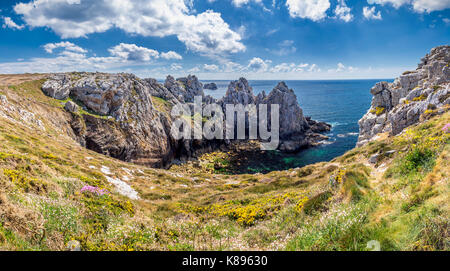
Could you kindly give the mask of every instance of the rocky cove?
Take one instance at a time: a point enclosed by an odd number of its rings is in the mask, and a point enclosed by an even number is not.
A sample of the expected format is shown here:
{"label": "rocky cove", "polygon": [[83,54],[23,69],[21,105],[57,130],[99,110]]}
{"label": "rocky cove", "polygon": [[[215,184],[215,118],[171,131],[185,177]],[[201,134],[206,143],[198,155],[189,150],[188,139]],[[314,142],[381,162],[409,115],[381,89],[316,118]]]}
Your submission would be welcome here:
{"label": "rocky cove", "polygon": [[[66,73],[62,74],[52,74],[48,80],[43,83],[42,89],[44,93],[53,98],[64,101],[66,110],[72,114],[71,126],[73,130],[72,134],[81,145],[96,152],[126,161],[153,167],[165,167],[176,161],[185,161],[216,150],[237,150],[236,145],[248,146],[247,153],[252,153],[256,156],[267,154],[259,150],[260,141],[253,144],[241,144],[249,140],[237,140],[175,139],[170,132],[174,119],[170,112],[175,105],[182,105],[194,109],[194,97],[201,97],[203,101],[203,108],[208,105],[216,104],[225,109],[227,105],[253,106],[278,104],[280,108],[279,117],[279,143],[278,150],[285,153],[294,153],[306,148],[317,146],[328,138],[322,134],[331,130],[331,125],[313,120],[304,116],[293,90],[288,87],[285,82],[280,82],[269,94],[261,93],[254,96],[253,89],[245,78],[230,82],[226,95],[219,100],[204,94],[202,83],[193,75],[176,79],[169,75],[162,85],[154,79],[141,79],[131,74],[79,73]],[[246,129],[248,133],[249,126],[247,117]]]}
{"label": "rocky cove", "polygon": [[[331,83],[332,89],[340,89],[334,98],[332,91],[298,94],[298,82],[270,83],[277,86],[269,95],[250,87],[251,83],[244,79],[231,82],[223,98],[215,99],[201,92],[200,81],[193,76],[177,79],[170,77],[161,83],[127,74],[81,73],[0,75],[0,187],[0,249],[14,250],[285,250],[366,250],[371,240],[379,240],[382,250],[448,250],[448,183],[450,154],[449,65],[449,45],[432,49],[415,71],[408,71],[392,82],[354,82],[358,91],[353,92],[345,82]],[[306,155],[304,167],[289,164],[283,168],[273,168],[296,156],[289,148],[263,152],[259,150],[260,141],[175,140],[169,136],[168,128],[173,121],[170,112],[173,105],[182,104],[191,107],[199,94],[205,101],[256,104],[275,101],[288,111],[280,119],[280,148],[290,146],[305,148],[298,154],[328,150],[328,145],[316,145],[325,135],[335,139],[351,135],[350,145],[345,146],[344,153],[333,154],[329,159],[317,161]],[[339,120],[353,122],[355,127],[329,121],[312,111],[311,99],[325,101],[317,110],[332,115],[341,107],[353,118]],[[356,112],[352,110],[352,97],[359,93],[364,101]],[[365,114],[361,121],[360,147],[355,147],[358,128],[357,119]],[[333,124],[332,131],[319,134],[330,126],[311,119],[324,120]],[[198,241],[199,236],[211,241]],[[372,97],[372,107],[366,112]],[[380,133],[376,125],[384,127]]]}
{"label": "rocky cove", "polygon": [[[294,92],[285,82],[279,82],[268,95],[263,91],[255,95],[248,81],[244,78],[229,83],[225,95],[221,98],[214,98],[205,94],[203,85],[195,75],[176,79],[169,75],[162,84],[155,79],[141,79],[132,74],[75,73],[53,74],[43,83],[42,90],[46,95],[65,102],[65,108],[72,116],[71,127],[73,131],[69,133],[83,146],[94,151],[125,161],[152,167],[167,167],[174,163],[178,164],[190,160],[194,161],[203,154],[218,151],[235,153],[231,173],[251,173],[256,168],[263,172],[278,169],[288,168],[289,164],[273,168],[267,165],[281,164],[283,160],[296,159],[295,153],[325,143],[328,138],[325,134],[330,132],[331,125],[305,117]],[[416,71],[407,71],[392,83],[382,82],[375,84],[371,91],[373,98],[371,107],[359,122],[360,131],[357,145],[362,146],[377,138],[380,133],[397,134],[407,127],[422,120],[444,112],[443,106],[449,103],[448,88],[449,67],[449,46],[442,46],[433,49],[423,58]],[[175,105],[184,105],[193,110],[195,96],[202,97],[202,108],[215,103],[225,110],[226,105],[256,106],[278,104],[280,108],[279,130],[280,142],[276,151],[260,151],[260,141],[238,140],[174,139],[170,132],[174,119],[170,112]],[[247,117],[245,130],[248,137],[249,125]]]}

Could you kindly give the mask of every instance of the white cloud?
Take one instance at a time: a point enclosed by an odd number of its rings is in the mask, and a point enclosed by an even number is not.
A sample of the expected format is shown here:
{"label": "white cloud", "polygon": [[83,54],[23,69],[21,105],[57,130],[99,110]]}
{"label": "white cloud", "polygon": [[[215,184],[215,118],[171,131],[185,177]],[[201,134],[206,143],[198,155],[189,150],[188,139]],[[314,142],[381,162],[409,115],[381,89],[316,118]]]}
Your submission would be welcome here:
{"label": "white cloud", "polygon": [[0,73],[33,73],[37,72],[41,73],[62,72],[67,72],[77,70],[95,71],[98,70],[108,70],[117,67],[123,66],[117,57],[89,57],[84,53],[80,53],[64,50],[54,57],[46,58],[34,58],[20,62],[4,63],[0,63]]}
{"label": "white cloud", "polygon": [[121,43],[118,45],[113,47],[108,50],[112,56],[118,57],[125,61],[133,61],[148,62],[154,59],[159,58],[159,52],[155,50],[142,47],[138,46],[134,44],[129,44]]}
{"label": "white cloud", "polygon": [[379,10],[377,13],[375,6],[370,7],[366,6],[364,7],[363,8],[363,14],[366,19],[382,20],[381,12]]}
{"label": "white cloud", "polygon": [[380,5],[390,4],[394,6],[395,8],[399,8],[401,6],[405,4],[408,4],[412,1],[410,0],[367,0],[368,4],[382,4]]}
{"label": "white cloud", "polygon": [[173,64],[172,62],[171,67],[170,69],[174,71],[182,70],[183,68],[180,64],[174,63]]}
{"label": "white cloud", "polygon": [[70,42],[61,42],[59,43],[49,43],[43,46],[46,52],[49,53],[53,53],[54,50],[59,48],[63,48],[68,51],[81,53],[85,53],[88,51]]}
{"label": "white cloud", "polygon": [[442,10],[450,8],[450,0],[414,0],[413,3],[414,10],[418,11],[419,12],[429,12]]}
{"label": "white cloud", "polygon": [[227,61],[223,63],[222,64],[222,71],[226,73],[237,72],[241,72],[244,68],[243,66],[237,63],[231,61]]}
{"label": "white cloud", "polygon": [[24,29],[25,26],[23,25],[19,25],[14,22],[10,17],[4,17],[4,23],[2,27],[5,28],[9,28],[13,29],[20,30]]}
{"label": "white cloud", "polygon": [[344,64],[340,63],[339,62],[337,66],[339,67],[336,69],[336,72],[341,72],[345,70],[345,68]]}
{"label": "white cloud", "polygon": [[177,53],[173,51],[168,51],[170,52],[162,53],[160,54],[161,58],[169,60],[170,59],[179,60],[183,59],[182,56]]}
{"label": "white cloud", "polygon": [[443,18],[443,22],[446,24],[450,24],[450,19],[448,18]]}
{"label": "white cloud", "polygon": [[266,35],[266,36],[270,36],[276,33],[281,29],[279,28],[275,28],[277,29],[273,29],[267,32]]}
{"label": "white cloud", "polygon": [[259,72],[267,71],[268,67],[271,62],[270,60],[262,60],[261,58],[255,57],[254,58],[250,60],[248,65],[247,68],[247,69],[252,71]]}
{"label": "white cloud", "polygon": [[442,10],[450,8],[450,0],[368,0],[366,1],[370,4],[382,4],[380,5],[390,4],[394,6],[396,8],[398,8],[403,5],[412,5],[414,10],[421,13],[426,12],[430,13],[430,12]]}
{"label": "white cloud", "polygon": [[274,50],[268,50],[275,54],[280,56],[284,56],[292,54],[296,52],[297,50],[297,49],[294,45],[294,41],[290,40],[284,40],[278,44],[279,48],[280,49]]}
{"label": "white cloud", "polygon": [[249,3],[250,2],[260,3],[263,1],[259,0],[232,0],[233,5],[237,7],[241,7],[241,6]]}
{"label": "white cloud", "polygon": [[311,72],[321,72],[321,69],[319,68],[318,67],[316,64],[312,64],[311,66],[310,64],[308,71]]}
{"label": "white cloud", "polygon": [[[43,58],[33,58],[19,62],[7,63],[0,63],[0,73],[30,73],[39,72],[43,73],[76,71],[95,71],[99,70],[106,71],[119,72],[128,71],[130,66],[139,66],[144,63],[157,64],[155,60],[163,58],[162,55],[165,55],[165,59],[171,59],[181,57],[176,52],[159,53],[158,51],[138,46],[134,44],[126,44],[122,43],[109,49],[108,48],[109,56],[103,57],[89,56],[88,51],[70,42],[62,42],[58,43],[51,43],[41,46],[47,53],[55,55],[53,57]],[[182,69],[181,65],[173,64],[169,67],[173,70],[178,70]],[[63,49],[57,52],[56,49]]]}
{"label": "white cloud", "polygon": [[270,72],[275,73],[293,73],[312,72],[316,72],[320,71],[316,64],[300,63],[302,64],[288,63],[282,63],[277,65],[270,69]]}
{"label": "white cloud", "polygon": [[184,58],[177,53],[173,51],[171,51],[164,53],[159,53],[158,51],[151,49],[139,46],[135,44],[122,43],[113,47],[108,50],[112,56],[117,57],[125,61],[149,62],[155,59],[162,58],[168,60],[172,59],[179,60]]}
{"label": "white cloud", "polygon": [[189,68],[188,73],[196,73],[200,72],[200,68],[199,67],[195,67],[190,69]]}
{"label": "white cloud", "polygon": [[342,20],[346,22],[348,22],[352,21],[353,17],[353,16],[351,13],[351,8],[349,8],[346,4],[344,0],[339,0],[337,5],[335,9],[335,14],[337,18]]}
{"label": "white cloud", "polygon": [[194,15],[190,4],[183,0],[87,0],[83,1],[79,0],[34,0],[27,3],[20,3],[14,6],[15,12],[22,16],[27,25],[34,27],[48,27],[64,38],[73,38],[84,37],[90,34],[104,32],[113,28],[118,28],[128,33],[145,36],[164,37],[174,35],[190,50],[209,56],[214,56],[240,52],[246,49],[241,42],[241,35],[231,30],[229,25],[223,20],[220,13],[209,11]]}
{"label": "white cloud", "polygon": [[336,73],[349,72],[351,73],[358,70],[359,69],[351,66],[347,67],[342,63],[338,63],[336,69],[329,69],[328,72],[331,73]]}
{"label": "white cloud", "polygon": [[290,17],[297,18],[295,17],[306,19],[310,19],[314,21],[318,21],[326,17],[326,11],[330,8],[330,4],[329,0],[287,0],[286,5],[289,11]]}
{"label": "white cloud", "polygon": [[208,72],[215,72],[219,70],[219,67],[217,65],[213,64],[212,65],[204,64],[204,65],[203,69]]}

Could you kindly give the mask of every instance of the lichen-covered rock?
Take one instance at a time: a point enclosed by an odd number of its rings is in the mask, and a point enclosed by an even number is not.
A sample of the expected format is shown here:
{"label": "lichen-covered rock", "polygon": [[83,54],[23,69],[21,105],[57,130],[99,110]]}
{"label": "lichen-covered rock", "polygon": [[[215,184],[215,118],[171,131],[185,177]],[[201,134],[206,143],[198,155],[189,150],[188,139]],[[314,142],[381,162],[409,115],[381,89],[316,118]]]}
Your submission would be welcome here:
{"label": "lichen-covered rock", "polygon": [[151,78],[143,79],[143,80],[147,85],[151,95],[174,103],[179,102],[177,97],[176,97],[162,85],[158,83],[156,79]]}
{"label": "lichen-covered rock", "polygon": [[249,85],[248,81],[244,78],[240,78],[239,80],[230,82],[225,97],[222,98],[222,101],[223,105],[230,104],[240,104],[244,105],[253,104],[255,103],[255,96],[254,96],[252,87]]}
{"label": "lichen-covered rock", "polygon": [[450,60],[450,46],[441,46],[432,49],[430,53],[424,57],[418,66],[417,70],[406,72],[398,78],[393,83],[381,82],[376,84],[371,90],[373,98],[371,107],[365,116],[359,121],[360,131],[358,146],[361,146],[372,140],[377,134],[386,132],[395,135],[401,133],[405,128],[420,121],[421,117],[424,113],[429,113],[435,111],[446,111],[450,102],[449,92],[450,88],[450,72],[449,68]]}
{"label": "lichen-covered rock", "polygon": [[197,77],[193,75],[189,75],[188,77],[179,78],[175,80],[172,76],[167,76],[164,86],[169,92],[181,102],[185,102],[192,103],[195,96],[204,96],[203,87],[202,83],[200,83]]}
{"label": "lichen-covered rock", "polygon": [[63,100],[69,97],[70,92],[71,84],[70,76],[66,74],[54,74],[50,79],[43,83],[42,89],[45,94],[53,98]]}

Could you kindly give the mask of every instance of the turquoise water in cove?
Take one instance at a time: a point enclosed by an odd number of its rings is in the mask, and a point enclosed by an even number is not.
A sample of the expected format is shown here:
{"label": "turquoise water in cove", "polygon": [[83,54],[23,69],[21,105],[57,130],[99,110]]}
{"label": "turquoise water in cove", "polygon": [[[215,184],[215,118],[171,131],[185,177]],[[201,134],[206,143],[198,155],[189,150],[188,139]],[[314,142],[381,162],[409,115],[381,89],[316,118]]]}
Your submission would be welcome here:
{"label": "turquoise water in cove", "polygon": [[[318,162],[329,161],[355,147],[357,141],[359,129],[358,122],[370,107],[372,96],[369,91],[377,82],[382,81],[392,82],[391,79],[379,79],[375,80],[335,80],[313,81],[285,81],[289,88],[293,89],[305,116],[310,116],[315,120],[328,122],[333,126],[331,131],[328,135],[331,139],[320,147],[312,148],[302,151],[296,154],[288,154],[290,155],[279,154],[280,158],[277,164],[264,165],[264,161],[261,162],[261,167],[267,170],[276,170],[299,167]],[[263,91],[267,94],[277,85],[278,81],[249,81],[255,95]],[[229,81],[202,81],[202,83],[216,83],[219,89],[214,91],[205,90],[205,93],[219,99],[224,96],[228,87]]]}

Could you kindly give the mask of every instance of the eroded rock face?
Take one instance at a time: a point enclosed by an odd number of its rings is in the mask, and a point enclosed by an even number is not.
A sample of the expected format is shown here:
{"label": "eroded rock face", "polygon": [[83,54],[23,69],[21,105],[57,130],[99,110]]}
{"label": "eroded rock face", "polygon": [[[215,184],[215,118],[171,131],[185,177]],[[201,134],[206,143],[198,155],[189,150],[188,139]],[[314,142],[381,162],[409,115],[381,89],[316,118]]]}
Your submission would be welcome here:
{"label": "eroded rock face", "polygon": [[[54,75],[44,84],[43,91],[54,98],[61,99],[69,97],[82,103],[86,110],[93,111],[92,115],[83,114],[81,117],[75,114],[72,126],[81,143],[90,149],[123,160],[151,166],[160,167],[169,162],[173,157],[173,153],[169,134],[162,115],[154,108],[151,98],[151,92],[146,82],[131,74],[75,73],[61,75],[59,74]],[[59,94],[64,92],[64,96]]]}
{"label": "eroded rock face", "polygon": [[244,105],[253,104],[255,103],[255,96],[254,96],[252,87],[249,85],[248,81],[244,78],[240,78],[239,80],[230,82],[225,97],[222,98],[222,102],[224,105],[229,104],[240,104]]}
{"label": "eroded rock face", "polygon": [[[94,151],[123,160],[153,167],[163,167],[168,164],[175,158],[186,159],[218,149],[226,149],[230,141],[226,140],[193,140],[189,139],[175,140],[171,135],[172,118],[170,112],[172,106],[179,103],[186,104],[192,111],[195,96],[202,96],[204,105],[218,102],[213,97],[203,95],[203,86],[194,75],[178,79],[168,76],[164,84],[160,84],[154,79],[140,79],[132,74],[78,73],[53,74],[48,81],[44,83],[43,90],[47,95],[57,99],[73,99],[66,103],[65,109],[72,114],[71,127],[80,144]],[[305,118],[292,89],[281,81],[267,96],[263,93],[256,97],[246,79],[242,78],[230,83],[226,96],[219,103],[225,109],[227,104],[241,104],[245,105],[280,104],[280,135],[281,143],[279,149],[285,151],[296,151],[315,144],[325,138],[319,132],[330,131],[330,125],[313,121]],[[163,99],[156,104],[152,103],[156,97]],[[82,107],[84,111],[79,111],[77,103]]]}
{"label": "eroded rock face", "polygon": [[193,103],[195,96],[204,96],[203,87],[202,83],[200,83],[197,77],[193,75],[189,75],[188,77],[179,78],[175,80],[172,76],[167,76],[164,86],[169,92],[181,102]]}
{"label": "eroded rock face", "polygon": [[[293,90],[288,88],[285,82],[280,82],[267,96],[264,91],[257,96],[253,95],[253,90],[245,78],[241,78],[237,81],[232,81],[229,86],[225,97],[221,100],[222,106],[225,110],[227,104],[242,104],[244,105],[255,104],[258,109],[260,104],[268,104],[268,119],[270,120],[272,104],[278,104],[280,110],[279,114],[280,118],[280,144],[278,149],[282,151],[293,152],[299,151],[300,149],[315,145],[319,142],[327,138],[315,132],[320,130],[319,126],[323,127],[323,132],[330,131],[331,127],[328,124],[311,121],[316,131],[312,130],[300,107],[296,96]],[[270,122],[269,120],[268,124],[270,129]],[[246,127],[248,128],[248,122]]]}
{"label": "eroded rock face", "polygon": [[278,104],[280,107],[280,138],[285,139],[290,138],[295,135],[304,134],[310,127],[303,114],[303,112],[298,103],[297,98],[293,90],[288,88],[285,82],[281,82],[265,97],[265,93],[261,93],[256,99],[256,104],[268,104],[266,105],[274,104]]}
{"label": "eroded rock face", "polygon": [[56,74],[52,76],[51,80],[44,82],[42,89],[45,94],[54,98],[57,99],[63,100],[68,98],[69,97],[71,85],[70,86],[71,81],[69,76],[65,74]]}
{"label": "eroded rock face", "polygon": [[393,83],[381,82],[376,84],[371,90],[373,98],[371,107],[366,115],[359,121],[360,131],[358,146],[361,146],[372,140],[377,134],[386,132],[395,135],[401,133],[405,128],[418,122],[429,115],[445,111],[450,102],[449,89],[450,91],[450,46],[442,46],[431,49],[433,50],[423,58],[415,71],[406,72],[398,78]]}

